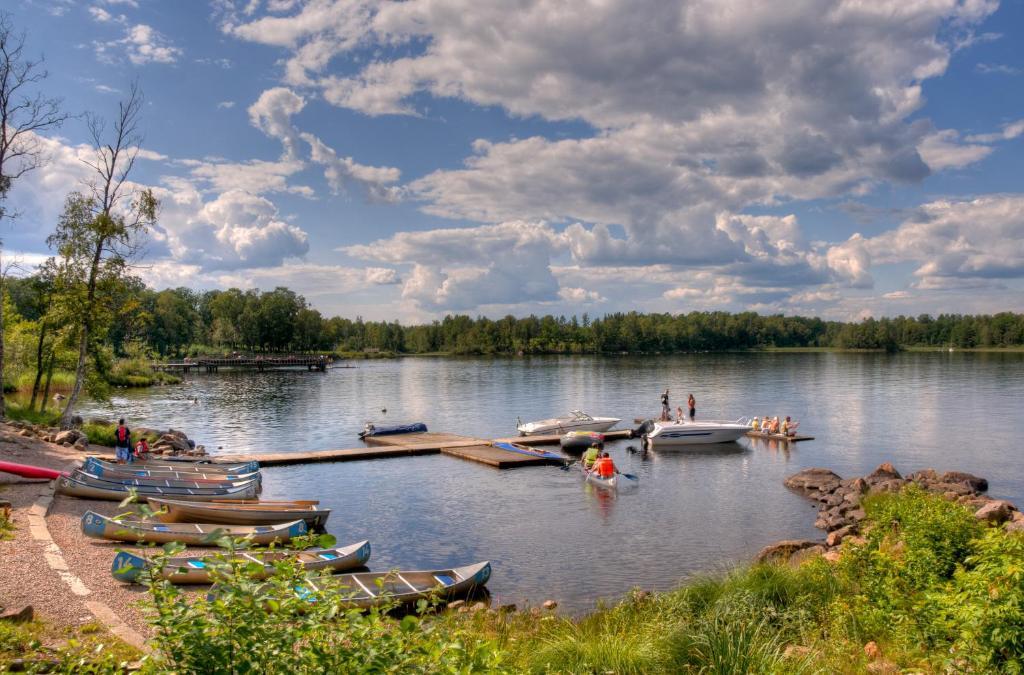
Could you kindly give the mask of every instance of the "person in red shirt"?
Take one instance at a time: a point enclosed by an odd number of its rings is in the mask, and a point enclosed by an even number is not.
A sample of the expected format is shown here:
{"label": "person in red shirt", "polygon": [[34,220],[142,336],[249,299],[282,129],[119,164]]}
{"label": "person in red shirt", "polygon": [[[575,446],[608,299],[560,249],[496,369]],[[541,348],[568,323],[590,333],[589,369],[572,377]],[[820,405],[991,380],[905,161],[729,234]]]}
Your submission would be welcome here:
{"label": "person in red shirt", "polygon": [[618,472],[609,454],[606,451],[598,461],[595,468],[600,478],[610,478]]}

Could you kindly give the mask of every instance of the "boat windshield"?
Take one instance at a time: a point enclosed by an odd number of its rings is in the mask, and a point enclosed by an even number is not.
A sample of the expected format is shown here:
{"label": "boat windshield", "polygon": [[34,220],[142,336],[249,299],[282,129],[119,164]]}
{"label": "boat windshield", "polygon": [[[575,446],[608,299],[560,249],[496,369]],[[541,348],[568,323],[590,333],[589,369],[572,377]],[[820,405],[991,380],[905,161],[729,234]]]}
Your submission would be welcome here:
{"label": "boat windshield", "polygon": [[585,421],[589,421],[593,419],[590,415],[583,412],[579,410],[573,410],[570,414],[573,419]]}

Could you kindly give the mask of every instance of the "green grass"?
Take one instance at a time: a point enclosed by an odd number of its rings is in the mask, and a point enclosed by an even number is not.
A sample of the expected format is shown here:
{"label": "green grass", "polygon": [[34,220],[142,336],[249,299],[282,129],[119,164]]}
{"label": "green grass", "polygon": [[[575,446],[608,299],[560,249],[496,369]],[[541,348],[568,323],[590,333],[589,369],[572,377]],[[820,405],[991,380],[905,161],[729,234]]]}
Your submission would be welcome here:
{"label": "green grass", "polygon": [[99,673],[124,673],[126,665],[141,658],[141,653],[109,633],[104,626],[96,622],[91,622],[72,628],[60,628],[38,621],[23,623],[0,622],[0,671],[7,671],[6,666],[16,659],[23,659],[28,672]]}
{"label": "green grass", "polygon": [[[55,370],[52,375],[50,386],[50,393],[67,393],[73,388],[75,377],[73,372],[69,371],[57,371]],[[15,383],[15,387],[17,391],[30,394],[35,381],[35,372],[25,372],[18,377]],[[46,374],[45,373],[40,384],[41,389],[45,384]]]}
{"label": "green grass", "polygon": [[[115,433],[117,426],[116,424],[100,424],[92,422],[88,422],[82,426],[82,430],[86,435],[91,445],[98,445],[108,447],[115,447],[116,439]],[[147,442],[151,445],[159,438],[159,434],[149,433],[142,436],[133,431],[132,436],[132,442],[136,443],[144,437],[146,438]]]}
{"label": "green grass", "polygon": [[60,410],[55,406],[51,406],[45,412],[41,413],[37,410],[29,410],[27,400],[22,400],[24,397],[11,397],[5,399],[5,412],[6,416],[9,420],[20,421],[43,426],[54,426],[58,424],[60,416]]}
{"label": "green grass", "polygon": [[145,387],[166,384],[179,384],[182,380],[178,376],[160,371],[154,371],[146,360],[141,358],[132,358],[117,360],[106,379],[109,384],[116,387]]}

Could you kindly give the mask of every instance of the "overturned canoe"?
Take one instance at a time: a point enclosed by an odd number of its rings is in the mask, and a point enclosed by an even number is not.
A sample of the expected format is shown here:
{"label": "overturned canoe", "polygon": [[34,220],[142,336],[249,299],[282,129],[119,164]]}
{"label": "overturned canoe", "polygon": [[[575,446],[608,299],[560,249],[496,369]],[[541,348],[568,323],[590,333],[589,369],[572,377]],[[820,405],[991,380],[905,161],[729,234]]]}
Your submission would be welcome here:
{"label": "overturned canoe", "polygon": [[[409,604],[424,598],[450,599],[484,587],[491,576],[491,567],[488,561],[454,568],[428,571],[400,571],[351,573],[333,576],[330,581],[307,580],[304,586],[295,589],[299,597],[312,600],[315,592],[338,592],[343,596],[345,605],[363,608],[385,603]],[[341,586],[335,585],[336,580]]]}
{"label": "overturned canoe", "polygon": [[139,462],[133,462],[129,464],[118,464],[93,456],[88,456],[85,461],[89,463],[97,463],[105,467],[138,470],[152,470],[184,472],[182,471],[205,473],[230,473],[237,474],[252,473],[259,470],[259,464],[255,461],[241,463],[225,464],[206,462],[191,462],[149,459]]}
{"label": "overturned canoe", "polygon": [[153,469],[143,465],[131,464],[117,465],[88,458],[80,469],[84,472],[105,478],[109,477],[124,478],[150,478],[186,480],[192,480],[202,482],[243,482],[249,480],[261,480],[262,476],[260,471],[241,473],[178,471],[162,468]]}
{"label": "overturned canoe", "polygon": [[229,526],[221,524],[167,523],[156,521],[125,520],[119,521],[88,510],[81,518],[82,533],[90,537],[114,541],[137,543],[162,543],[176,542],[193,546],[215,546],[218,539],[224,536],[235,538],[247,538],[252,544],[267,545],[274,543],[285,543],[293,538],[307,534],[308,528],[304,521],[299,520],[273,525],[251,526]]}
{"label": "overturned canoe", "polygon": [[62,476],[56,480],[56,489],[58,493],[79,498],[115,501],[121,501],[129,496],[133,490],[140,499],[152,497],[171,497],[176,499],[205,501],[218,500],[238,500],[251,499],[256,496],[258,485],[253,481],[238,487],[222,489],[205,488],[201,489],[161,487],[147,485],[137,486],[130,486],[96,480],[80,480],[72,476]]}
{"label": "overturned canoe", "polygon": [[189,488],[199,490],[221,491],[232,488],[244,487],[253,484],[259,486],[258,482],[252,479],[241,481],[219,481],[182,479],[158,477],[124,477],[113,475],[100,475],[89,473],[77,468],[70,476],[83,482],[103,486],[107,484],[136,487]]}
{"label": "overturned canoe", "polygon": [[330,509],[306,502],[250,502],[244,501],[219,503],[214,500],[205,500],[202,504],[191,501],[182,501],[175,498],[148,498],[150,506],[165,511],[156,515],[160,521],[169,523],[180,522],[212,523],[241,525],[261,525],[281,523],[299,519],[304,520],[311,530],[318,531],[323,529],[330,514]]}
{"label": "overturned canoe", "polygon": [[[264,579],[276,573],[275,563],[293,559],[304,571],[311,572],[326,570],[339,571],[363,566],[370,556],[371,548],[367,540],[347,546],[327,549],[311,549],[303,551],[289,551],[277,550],[257,552],[239,551],[219,557],[215,556],[197,557],[171,557],[161,571],[161,577],[175,584],[203,584],[211,582],[211,569],[228,564],[228,557],[246,564],[255,563],[263,567],[251,574],[251,578]],[[112,563],[112,574],[118,580],[129,583],[137,581],[142,572],[153,565],[149,560],[129,552],[120,551]]]}

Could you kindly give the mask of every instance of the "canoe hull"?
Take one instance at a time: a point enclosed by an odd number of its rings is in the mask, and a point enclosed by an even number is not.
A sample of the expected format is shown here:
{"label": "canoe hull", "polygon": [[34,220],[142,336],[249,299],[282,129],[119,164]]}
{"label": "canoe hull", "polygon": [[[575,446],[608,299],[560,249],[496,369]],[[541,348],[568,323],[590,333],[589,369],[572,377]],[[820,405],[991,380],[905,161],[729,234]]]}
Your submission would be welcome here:
{"label": "canoe hull", "polygon": [[251,483],[243,487],[224,490],[188,490],[181,488],[133,487],[114,484],[103,484],[96,482],[83,482],[67,476],[62,476],[56,480],[56,489],[58,493],[84,499],[94,499],[120,502],[130,496],[130,489],[134,489],[140,500],[152,497],[168,497],[191,501],[236,500],[251,499],[257,495],[256,485]]}
{"label": "canoe hull", "polygon": [[297,520],[284,524],[249,527],[229,526],[214,524],[169,524],[151,521],[117,521],[88,510],[81,519],[82,532],[89,537],[111,541],[134,543],[154,543],[161,544],[175,542],[193,546],[216,546],[215,538],[230,536],[234,538],[246,538],[250,543],[258,545],[281,544],[308,533],[308,528],[303,520]]}
{"label": "canoe hull", "polygon": [[229,464],[220,464],[207,462],[203,463],[148,459],[150,460],[128,464],[119,464],[107,461],[94,456],[88,456],[85,461],[90,464],[98,464],[107,468],[113,468],[137,470],[187,472],[210,473],[231,473],[236,474],[259,472],[259,465],[257,461]]}
{"label": "canoe hull", "polygon": [[323,531],[331,509],[324,509],[311,505],[292,508],[280,506],[272,507],[262,507],[258,504],[194,504],[190,502],[181,502],[176,499],[151,498],[148,503],[155,508],[166,509],[166,513],[161,513],[156,516],[160,521],[168,523],[213,523],[231,525],[269,525],[302,519],[312,531]]}
{"label": "canoe hull", "polygon": [[61,476],[62,472],[46,468],[9,462],[0,461],[0,472],[8,473],[30,479],[37,479],[52,480]]}
{"label": "canoe hull", "polygon": [[585,482],[599,488],[612,491],[616,490],[618,485],[619,475],[614,475],[609,478],[601,478],[595,471],[587,471],[581,464],[580,467],[584,477]]}

